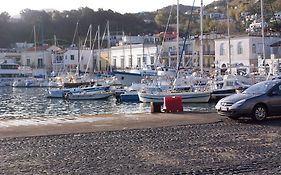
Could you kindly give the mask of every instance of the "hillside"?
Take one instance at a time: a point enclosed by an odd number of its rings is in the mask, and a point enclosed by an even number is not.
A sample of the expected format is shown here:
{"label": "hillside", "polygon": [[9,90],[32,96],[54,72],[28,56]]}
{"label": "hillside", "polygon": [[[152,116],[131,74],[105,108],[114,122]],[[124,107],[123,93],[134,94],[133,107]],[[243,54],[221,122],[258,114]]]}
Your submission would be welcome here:
{"label": "hillside", "polygon": [[[0,13],[0,47],[9,47],[16,42],[33,42],[33,37],[32,30],[35,25],[37,29],[37,37],[41,40],[37,43],[53,43],[52,39],[55,34],[58,39],[60,44],[66,46],[71,44],[73,37],[76,24],[79,20],[79,33],[80,40],[83,40],[87,32],[89,25],[92,24],[95,32],[99,25],[102,33],[108,20],[110,23],[110,30],[112,34],[122,34],[123,32],[128,35],[149,35],[161,32],[165,30],[171,9],[172,9],[169,31],[175,31],[176,17],[176,5],[162,8],[154,12],[142,12],[134,14],[122,14],[108,10],[99,9],[96,11],[87,7],[81,8],[74,10],[60,12],[55,10],[41,11],[26,9],[22,10],[19,19],[14,19],[6,12]],[[246,12],[247,14],[257,16],[260,14],[260,0],[229,0],[231,23],[231,33],[244,33],[249,24],[256,19],[246,21],[240,14]],[[217,0],[205,7],[203,11],[207,14],[204,17],[204,32],[207,33],[213,32],[218,33],[226,33],[227,29],[226,20],[226,0]],[[199,13],[200,7],[195,7],[180,5],[179,7],[180,17],[180,35],[184,36],[186,32],[191,35],[199,34],[200,24],[199,19]],[[273,20],[274,13],[281,11],[281,0],[264,0],[264,16],[266,21],[269,25],[269,29],[280,32],[281,27],[281,20]],[[220,13],[224,15],[224,19],[216,20],[210,19],[208,13]]]}

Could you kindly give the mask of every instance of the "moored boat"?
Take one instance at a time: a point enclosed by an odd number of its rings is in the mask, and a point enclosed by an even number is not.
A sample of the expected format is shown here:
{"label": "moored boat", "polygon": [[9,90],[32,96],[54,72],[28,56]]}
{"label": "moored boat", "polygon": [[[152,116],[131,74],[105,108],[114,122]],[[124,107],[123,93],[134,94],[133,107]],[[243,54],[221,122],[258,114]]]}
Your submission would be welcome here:
{"label": "moored boat", "polygon": [[64,98],[68,100],[94,100],[105,99],[113,95],[113,93],[109,91],[99,91],[91,92],[81,91],[83,92],[73,93],[69,93],[65,94],[65,97]]}
{"label": "moored boat", "polygon": [[139,99],[140,101],[145,103],[154,102],[162,102],[164,101],[164,97],[175,96],[179,96],[182,98],[182,102],[187,103],[205,103],[209,102],[210,98],[210,92],[179,92],[167,91],[169,92],[163,91],[165,92],[152,93],[142,92],[138,92]]}
{"label": "moored boat", "polygon": [[89,86],[91,87],[86,87],[70,88],[57,88],[48,90],[48,92],[47,97],[50,98],[62,98],[68,93],[73,93],[71,94],[75,93],[86,92],[91,92],[100,91],[109,90],[110,88],[110,86]]}
{"label": "moored boat", "polygon": [[132,91],[126,91],[125,93],[121,94],[120,95],[120,101],[123,102],[139,102],[139,100],[138,91],[134,90]]}

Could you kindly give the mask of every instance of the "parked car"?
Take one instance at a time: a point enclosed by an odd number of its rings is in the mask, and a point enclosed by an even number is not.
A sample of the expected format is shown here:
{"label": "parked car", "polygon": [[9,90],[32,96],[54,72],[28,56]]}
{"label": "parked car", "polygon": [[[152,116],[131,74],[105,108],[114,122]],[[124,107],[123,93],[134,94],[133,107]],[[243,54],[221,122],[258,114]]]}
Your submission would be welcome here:
{"label": "parked car", "polygon": [[254,120],[259,121],[265,120],[267,116],[272,116],[281,115],[281,80],[270,80],[268,81],[264,81],[251,86],[243,92],[238,94],[234,94],[219,100],[215,107],[217,111],[220,115],[227,116],[232,119],[237,119],[241,117],[250,117]]}

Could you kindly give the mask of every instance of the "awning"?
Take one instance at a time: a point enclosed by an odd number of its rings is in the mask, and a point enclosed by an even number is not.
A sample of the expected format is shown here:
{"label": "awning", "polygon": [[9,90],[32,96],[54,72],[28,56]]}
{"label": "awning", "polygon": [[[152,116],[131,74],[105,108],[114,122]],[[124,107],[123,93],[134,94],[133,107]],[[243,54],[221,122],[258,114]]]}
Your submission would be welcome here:
{"label": "awning", "polygon": [[281,41],[278,41],[278,42],[271,44],[270,47],[281,47]]}

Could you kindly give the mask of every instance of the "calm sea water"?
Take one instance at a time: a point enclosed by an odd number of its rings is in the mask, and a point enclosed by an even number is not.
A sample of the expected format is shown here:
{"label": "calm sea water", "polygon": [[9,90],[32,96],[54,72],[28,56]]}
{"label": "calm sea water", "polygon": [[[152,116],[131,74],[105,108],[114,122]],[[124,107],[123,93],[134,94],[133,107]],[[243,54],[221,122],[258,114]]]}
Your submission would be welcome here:
{"label": "calm sea water", "polygon": [[[29,119],[36,118],[41,120],[45,118],[51,118],[75,116],[85,115],[92,114],[109,114],[132,113],[139,113],[150,112],[150,104],[138,103],[121,103],[117,102],[115,98],[111,97],[106,100],[99,100],[95,101],[91,100],[79,101],[69,101],[62,99],[54,99],[46,98],[47,89],[43,88],[22,88],[4,87],[0,87],[0,97],[1,101],[0,106],[0,119]],[[204,104],[184,104],[184,111],[214,111],[214,103],[206,103]]]}

